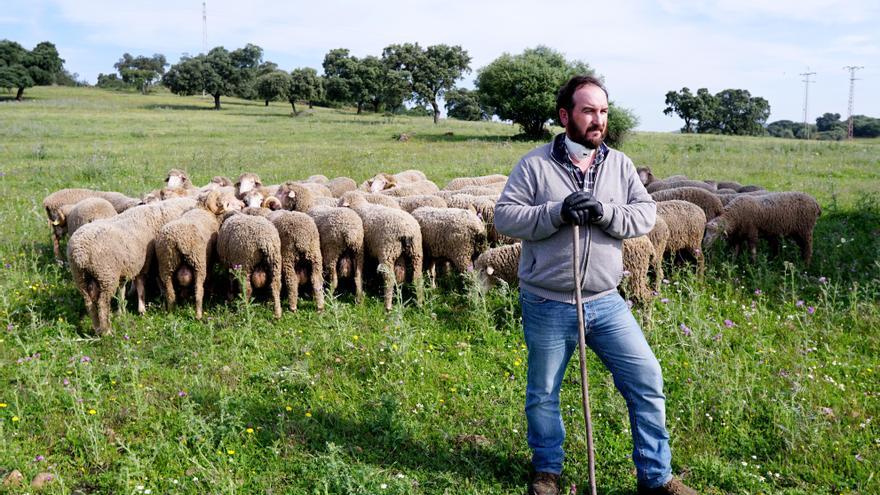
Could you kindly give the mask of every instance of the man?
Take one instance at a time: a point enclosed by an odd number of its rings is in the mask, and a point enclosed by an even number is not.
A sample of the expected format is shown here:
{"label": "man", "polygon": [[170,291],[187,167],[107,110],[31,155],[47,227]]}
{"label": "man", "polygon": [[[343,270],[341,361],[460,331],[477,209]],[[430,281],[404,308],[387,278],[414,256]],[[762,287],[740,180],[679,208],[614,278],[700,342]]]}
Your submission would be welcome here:
{"label": "man", "polygon": [[575,76],[560,89],[557,99],[557,112],[566,132],[556,136],[552,142],[525,155],[513,169],[495,209],[495,225],[499,232],[523,240],[519,271],[523,327],[529,355],[525,411],[527,417],[533,472],[528,493],[539,495],[559,493],[558,482],[564,460],[563,444],[565,433],[559,408],[559,392],[564,373],[579,337],[572,260],[572,225],[579,225],[582,258],[579,262],[584,306],[586,343],[612,373],[615,384],[627,403],[634,445],[633,460],[637,468],[638,494],[697,494],[671,475],[671,455],[665,421],[665,397],[662,390],[662,373],[658,362],[626,304],[616,289],[623,273],[621,239],[645,235],[653,228],[657,206],[644,188],[630,159],[620,152],[606,146],[603,141],[607,133],[608,97],[602,82],[590,76]]}

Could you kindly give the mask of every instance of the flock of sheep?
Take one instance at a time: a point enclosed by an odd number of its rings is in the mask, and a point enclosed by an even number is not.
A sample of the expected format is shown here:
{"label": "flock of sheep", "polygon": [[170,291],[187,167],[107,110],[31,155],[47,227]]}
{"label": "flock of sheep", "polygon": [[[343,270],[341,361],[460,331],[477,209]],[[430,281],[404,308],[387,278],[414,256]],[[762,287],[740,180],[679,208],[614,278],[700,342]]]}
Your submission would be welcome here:
{"label": "flock of sheep", "polygon": [[[285,287],[290,311],[296,311],[301,287],[311,292],[318,310],[323,310],[326,276],[330,295],[337,291],[340,279],[352,280],[356,302],[363,299],[363,277],[382,283],[385,308],[391,310],[395,283],[413,282],[418,302],[422,302],[422,273],[429,273],[432,284],[439,271],[467,272],[475,269],[485,288],[502,281],[516,285],[520,246],[517,240],[498,233],[494,227],[494,208],[507,179],[504,175],[455,178],[441,189],[418,169],[393,174],[380,173],[359,185],[347,176],[330,179],[322,175],[265,186],[257,174],[243,173],[236,182],[220,176],[201,188],[193,185],[184,171],[172,169],[163,187],[135,199],[119,193],[67,188],[48,195],[43,202],[52,232],[55,257],[61,259],[60,241],[69,233],[66,255],[73,279],[84,300],[96,333],[110,334],[110,301],[117,292],[123,301],[124,281],[134,281],[140,314],[144,312],[147,280],[155,272],[168,309],[173,308],[181,292],[189,287],[194,293],[196,318],[202,319],[205,288],[223,285],[210,282],[216,265],[227,271],[249,297],[253,289],[268,288],[277,318],[282,315],[281,292]],[[681,176],[657,180],[648,168],[639,168],[640,179],[658,203],[657,223],[649,235],[624,241],[624,268],[630,275],[625,281],[629,295],[640,303],[652,298],[647,272],[653,267],[656,291],[662,278],[662,257],[686,251],[697,261],[699,273],[703,270],[702,249],[721,235],[737,248],[745,242],[755,256],[758,237],[767,238],[775,250],[781,237],[792,237],[801,246],[804,262],[810,263],[812,231],[820,211],[817,202],[807,194],[793,192],[772,193],[756,187],[727,182],[693,181]]]}

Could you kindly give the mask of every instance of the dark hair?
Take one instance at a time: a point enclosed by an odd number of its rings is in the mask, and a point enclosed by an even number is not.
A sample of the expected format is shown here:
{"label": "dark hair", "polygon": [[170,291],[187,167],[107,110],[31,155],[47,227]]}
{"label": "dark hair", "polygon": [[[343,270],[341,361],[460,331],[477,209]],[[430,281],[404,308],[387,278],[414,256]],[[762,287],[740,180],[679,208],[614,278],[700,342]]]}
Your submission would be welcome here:
{"label": "dark hair", "polygon": [[557,113],[561,108],[571,112],[573,105],[573,95],[579,88],[585,85],[593,85],[603,90],[607,98],[609,93],[601,80],[593,76],[587,75],[575,75],[566,82],[560,89],[557,96],[556,109]]}

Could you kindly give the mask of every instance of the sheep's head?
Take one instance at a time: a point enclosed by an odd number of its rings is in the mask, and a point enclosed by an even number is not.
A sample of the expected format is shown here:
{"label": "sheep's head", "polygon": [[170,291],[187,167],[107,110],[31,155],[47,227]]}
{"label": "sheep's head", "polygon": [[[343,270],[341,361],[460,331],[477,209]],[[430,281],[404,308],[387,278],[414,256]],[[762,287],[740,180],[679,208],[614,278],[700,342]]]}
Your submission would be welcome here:
{"label": "sheep's head", "polygon": [[165,179],[166,187],[171,188],[190,187],[191,183],[185,171],[177,169],[170,169]]}
{"label": "sheep's head", "polygon": [[369,191],[375,193],[379,192],[383,190],[388,189],[397,185],[397,181],[396,178],[386,173],[380,173],[368,181],[369,187]]}
{"label": "sheep's head", "polygon": [[238,196],[241,197],[245,194],[254,189],[262,186],[262,183],[258,175],[253,173],[242,173],[235,185]]}
{"label": "sheep's head", "polygon": [[244,203],[236,198],[231,194],[218,191],[211,191],[198,200],[203,204],[204,208],[216,215],[224,215],[229,212],[239,211],[244,207]]}
{"label": "sheep's head", "polygon": [[356,191],[349,191],[341,196],[338,202],[338,207],[347,207],[351,208],[366,203],[366,198],[360,193]]}
{"label": "sheep's head", "polygon": [[646,186],[656,180],[650,168],[648,167],[638,167],[637,171],[642,184]]}
{"label": "sheep's head", "polygon": [[220,187],[229,187],[234,185],[230,179],[224,176],[216,176],[211,179],[210,184],[214,184]]}
{"label": "sheep's head", "polygon": [[702,245],[704,250],[709,249],[716,240],[720,237],[726,237],[726,220],[721,217],[717,217],[706,224]]}
{"label": "sheep's head", "polygon": [[188,195],[187,191],[182,187],[166,187],[159,191],[159,199],[164,200],[179,197],[187,197]]}
{"label": "sheep's head", "polygon": [[261,206],[270,210],[275,211],[283,209],[283,204],[278,198],[274,196],[266,197]]}
{"label": "sheep's head", "polygon": [[262,206],[264,200],[266,199],[264,194],[258,189],[254,189],[243,195],[242,199],[247,207],[256,207],[258,208]]}

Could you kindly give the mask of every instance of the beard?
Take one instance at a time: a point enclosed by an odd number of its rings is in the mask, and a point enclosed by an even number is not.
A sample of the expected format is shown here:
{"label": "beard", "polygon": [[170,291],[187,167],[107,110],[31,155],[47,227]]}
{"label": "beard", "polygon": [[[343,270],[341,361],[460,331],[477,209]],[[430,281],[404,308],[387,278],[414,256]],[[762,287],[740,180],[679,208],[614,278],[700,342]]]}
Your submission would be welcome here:
{"label": "beard", "polygon": [[[602,126],[594,124],[586,128],[581,128],[572,118],[566,128],[566,133],[573,142],[580,144],[590,149],[595,149],[599,147],[607,135],[607,123]],[[599,131],[598,136],[591,136],[592,131]]]}

